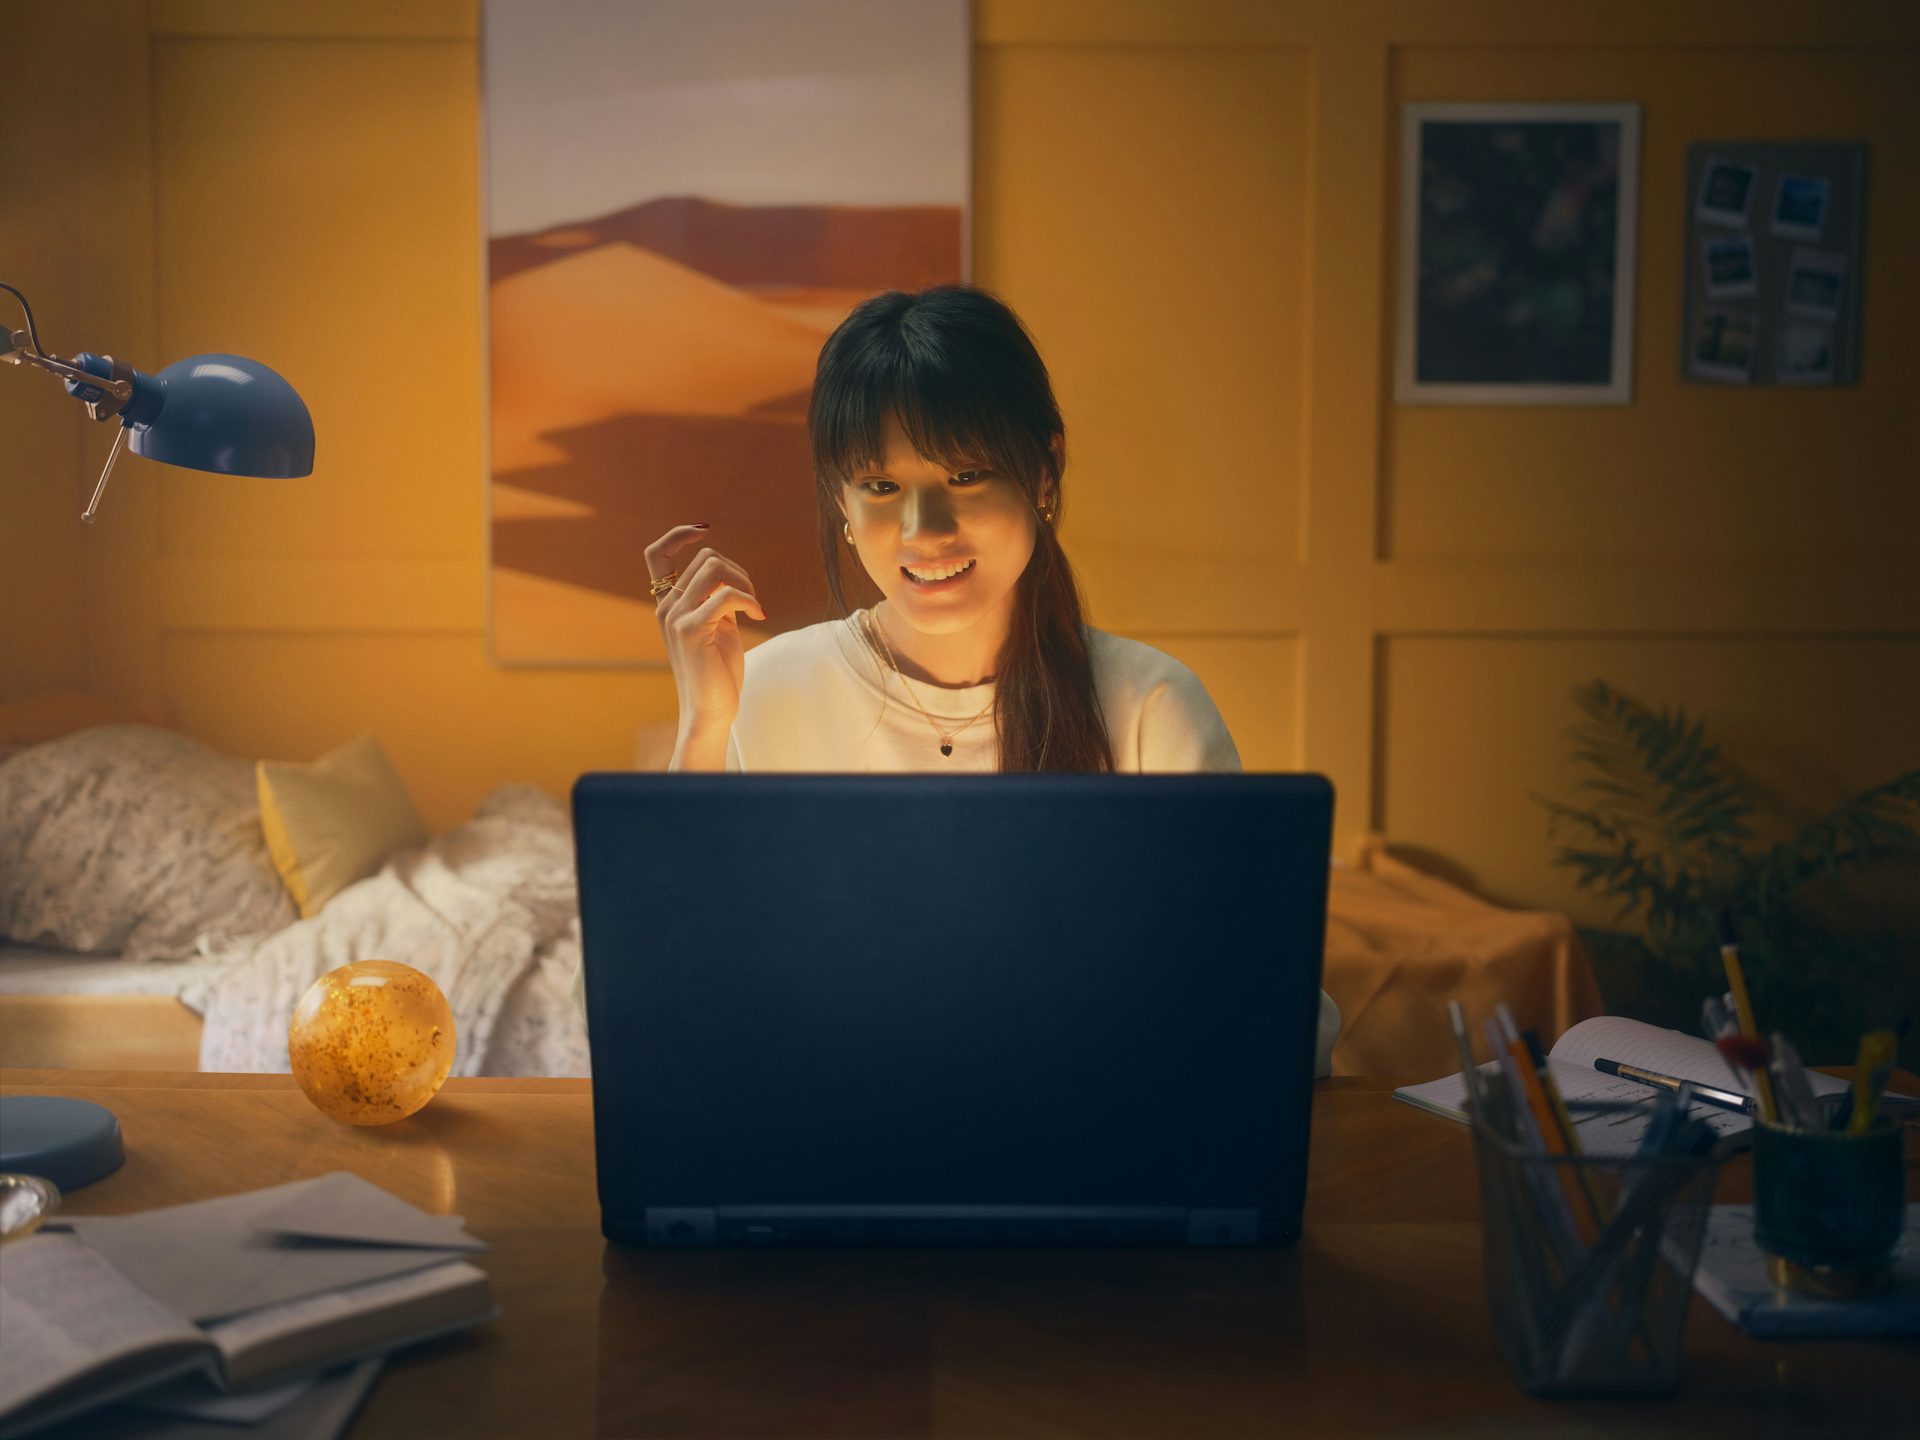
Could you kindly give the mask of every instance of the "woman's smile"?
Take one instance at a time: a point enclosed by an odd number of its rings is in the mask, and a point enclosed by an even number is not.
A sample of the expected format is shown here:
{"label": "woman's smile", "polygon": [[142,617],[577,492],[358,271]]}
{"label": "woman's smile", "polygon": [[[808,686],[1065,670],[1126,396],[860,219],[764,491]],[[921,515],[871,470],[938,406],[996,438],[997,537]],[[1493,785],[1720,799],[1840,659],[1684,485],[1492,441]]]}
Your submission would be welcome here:
{"label": "woman's smile", "polygon": [[901,566],[901,572],[920,594],[946,593],[961,588],[975,571],[976,561],[969,559],[963,562],[928,565]]}

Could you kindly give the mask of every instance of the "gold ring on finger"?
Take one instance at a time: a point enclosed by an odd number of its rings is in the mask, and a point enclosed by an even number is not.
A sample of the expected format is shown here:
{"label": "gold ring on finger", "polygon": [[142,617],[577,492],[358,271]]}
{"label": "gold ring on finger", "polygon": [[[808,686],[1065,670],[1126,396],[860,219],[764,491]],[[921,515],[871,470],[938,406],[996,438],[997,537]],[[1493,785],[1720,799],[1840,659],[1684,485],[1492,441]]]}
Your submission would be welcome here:
{"label": "gold ring on finger", "polygon": [[679,572],[676,570],[663,577],[652,581],[650,585],[650,595],[657,600],[676,588],[675,583],[679,577]]}

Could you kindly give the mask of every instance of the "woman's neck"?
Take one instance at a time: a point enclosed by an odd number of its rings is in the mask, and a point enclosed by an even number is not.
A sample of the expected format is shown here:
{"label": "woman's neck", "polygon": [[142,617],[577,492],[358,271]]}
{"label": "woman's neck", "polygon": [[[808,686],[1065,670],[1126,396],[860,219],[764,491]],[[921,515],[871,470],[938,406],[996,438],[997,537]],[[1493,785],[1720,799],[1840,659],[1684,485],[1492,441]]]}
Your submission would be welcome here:
{"label": "woman's neck", "polygon": [[924,633],[909,626],[884,599],[869,613],[880,628],[886,646],[902,674],[917,683],[953,688],[971,687],[994,680],[1008,628],[1010,609],[994,612],[964,631],[940,634]]}

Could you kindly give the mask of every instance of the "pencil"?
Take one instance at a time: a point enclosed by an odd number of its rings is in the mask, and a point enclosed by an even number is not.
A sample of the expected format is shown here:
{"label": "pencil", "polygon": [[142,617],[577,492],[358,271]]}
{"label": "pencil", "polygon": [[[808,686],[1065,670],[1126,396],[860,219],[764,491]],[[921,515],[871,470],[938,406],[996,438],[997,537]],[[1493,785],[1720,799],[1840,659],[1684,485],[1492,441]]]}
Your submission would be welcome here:
{"label": "pencil", "polygon": [[[1732,925],[1730,913],[1724,909],[1719,914],[1720,951],[1735,1003],[1736,1014],[1741,1032],[1745,1037],[1758,1040],[1759,1036],[1740,960],[1738,944]],[[1763,1065],[1754,1072],[1756,1094],[1759,1101],[1761,1118],[1770,1123],[1776,1123],[1779,1112],[1775,1103],[1769,1074]]]}

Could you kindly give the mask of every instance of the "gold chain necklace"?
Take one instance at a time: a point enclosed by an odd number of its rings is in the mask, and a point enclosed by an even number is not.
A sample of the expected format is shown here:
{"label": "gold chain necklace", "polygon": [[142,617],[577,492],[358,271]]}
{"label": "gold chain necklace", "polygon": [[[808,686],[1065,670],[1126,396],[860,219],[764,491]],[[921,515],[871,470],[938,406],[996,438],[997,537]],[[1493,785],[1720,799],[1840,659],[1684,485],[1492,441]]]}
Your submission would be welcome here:
{"label": "gold chain necklace", "polygon": [[913,692],[910,684],[894,658],[884,635],[884,631],[870,609],[865,615],[867,627],[878,639],[889,666],[899,679],[911,702],[934,731],[938,739],[940,752],[945,758],[952,755],[954,738],[993,710],[993,702],[951,730],[944,730],[922,706]]}

